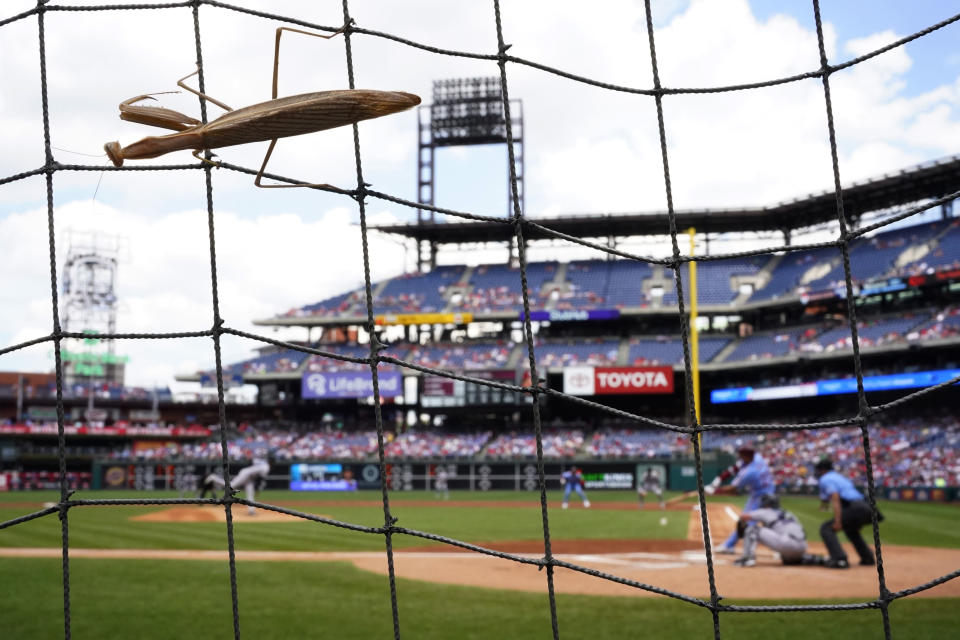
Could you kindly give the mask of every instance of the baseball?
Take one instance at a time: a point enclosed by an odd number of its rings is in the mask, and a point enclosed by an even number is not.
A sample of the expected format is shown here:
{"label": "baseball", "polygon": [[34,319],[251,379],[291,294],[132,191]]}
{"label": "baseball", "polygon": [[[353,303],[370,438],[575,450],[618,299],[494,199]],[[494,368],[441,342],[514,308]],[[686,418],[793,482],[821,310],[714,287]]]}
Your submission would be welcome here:
{"label": "baseball", "polygon": [[667,523],[667,518],[665,517],[661,517],[659,523],[661,526],[665,526]]}

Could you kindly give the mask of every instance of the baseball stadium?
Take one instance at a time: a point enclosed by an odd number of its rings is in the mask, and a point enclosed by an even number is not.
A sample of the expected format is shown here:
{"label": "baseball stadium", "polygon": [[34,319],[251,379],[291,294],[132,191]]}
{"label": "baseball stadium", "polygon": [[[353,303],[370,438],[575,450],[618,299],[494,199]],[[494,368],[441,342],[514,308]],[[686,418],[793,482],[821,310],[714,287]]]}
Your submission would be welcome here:
{"label": "baseball stadium", "polygon": [[[0,60],[35,93],[28,101],[0,88],[0,132],[12,152],[0,164],[0,248],[7,256],[0,335],[0,638],[501,638],[945,638],[960,621],[960,213],[960,81],[955,42],[960,17],[942,4],[878,9],[871,19],[814,2],[788,11],[750,0],[618,3],[600,31],[581,2],[549,19],[502,0],[432,20],[438,2],[370,7],[345,0],[309,10],[300,3],[193,0],[165,3],[57,5],[31,0],[0,9]],[[594,45],[557,58],[542,42],[580,37],[637,55],[628,68]],[[583,131],[549,113],[569,107],[549,82],[579,94]],[[697,53],[741,75],[681,75]],[[184,114],[147,94],[122,98],[177,83]],[[593,138],[588,120],[606,122],[624,149]],[[221,78],[262,75],[256,95]],[[740,32],[748,54],[711,48]],[[807,48],[780,59],[775,34]],[[243,58],[248,35],[265,59]],[[908,128],[884,121],[912,109]],[[170,51],[137,52],[154,38]],[[262,99],[272,67],[272,100]]]}

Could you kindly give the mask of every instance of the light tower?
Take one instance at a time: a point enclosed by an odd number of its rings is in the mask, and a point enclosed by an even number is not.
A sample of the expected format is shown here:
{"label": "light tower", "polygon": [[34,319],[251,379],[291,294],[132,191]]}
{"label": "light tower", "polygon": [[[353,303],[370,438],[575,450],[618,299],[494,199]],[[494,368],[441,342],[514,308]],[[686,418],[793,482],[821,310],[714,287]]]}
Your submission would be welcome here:
{"label": "light tower", "polygon": [[67,230],[62,245],[67,247],[63,265],[62,286],[61,321],[63,331],[88,334],[86,338],[65,340],[61,353],[65,380],[68,385],[82,384],[90,389],[91,407],[93,399],[92,389],[98,383],[123,384],[126,357],[115,355],[115,340],[97,338],[98,335],[115,333],[118,302],[116,291],[118,264],[126,245],[124,238],[98,233]]}
{"label": "light tower", "polygon": [[[508,144],[501,81],[499,77],[482,77],[439,80],[433,82],[433,103],[427,107],[418,107],[418,203],[434,205],[435,176],[434,167],[436,148],[441,147],[493,144]],[[522,102],[513,98],[510,102],[511,123],[520,210],[524,212],[524,194],[523,181],[524,167]],[[422,272],[434,268],[436,263],[436,243],[431,241],[417,241],[418,270]],[[418,209],[418,224],[435,222],[434,211]],[[513,217],[512,193],[508,166],[507,179],[507,217]]]}

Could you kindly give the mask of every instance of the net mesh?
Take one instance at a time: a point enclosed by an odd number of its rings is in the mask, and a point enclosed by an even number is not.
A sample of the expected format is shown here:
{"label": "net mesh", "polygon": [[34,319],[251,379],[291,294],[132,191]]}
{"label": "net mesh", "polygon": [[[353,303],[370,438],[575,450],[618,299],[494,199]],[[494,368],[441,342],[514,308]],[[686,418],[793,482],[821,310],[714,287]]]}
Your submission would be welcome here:
{"label": "net mesh", "polygon": [[[343,0],[343,25],[333,27],[210,0],[147,4],[78,6],[48,4],[48,0],[39,0],[35,8],[1,20],[0,27],[29,18],[37,19],[45,165],[0,179],[0,186],[40,174],[45,177],[53,328],[49,335],[0,349],[0,355],[45,343],[54,345],[60,500],[48,508],[0,523],[2,529],[56,514],[61,522],[64,636],[71,638],[69,510],[89,506],[215,504],[225,509],[234,637],[240,638],[240,613],[232,510],[235,505],[250,506],[360,533],[383,536],[387,561],[394,637],[402,636],[392,542],[396,535],[413,536],[521,564],[533,565],[545,570],[553,638],[560,638],[553,575],[558,567],[683,601],[711,611],[714,637],[721,638],[721,612],[777,612],[879,609],[885,638],[891,638],[889,607],[893,601],[931,588],[960,576],[960,569],[914,587],[895,592],[887,588],[877,513],[869,427],[871,417],[960,381],[960,377],[918,391],[885,404],[869,405],[864,388],[849,250],[852,240],[960,196],[960,191],[854,230],[847,227],[830,89],[830,76],[960,20],[959,14],[874,51],[836,65],[827,60],[818,0],[812,2],[821,67],[805,73],[761,82],[717,87],[677,88],[660,85],[650,0],[644,2],[654,88],[639,88],[605,83],[508,54],[509,46],[504,42],[499,0],[492,1],[497,43],[496,53],[478,53],[437,48],[391,34],[359,27],[351,17],[347,0]],[[45,17],[48,12],[191,9],[201,92],[205,92],[199,8],[204,5],[325,32],[343,31],[349,88],[355,88],[352,48],[354,35],[380,38],[435,54],[495,62],[499,67],[509,160],[513,216],[491,217],[413,202],[371,189],[364,181],[359,128],[353,125],[357,188],[348,191],[327,186],[312,187],[348,196],[356,202],[360,218],[367,324],[371,337],[369,357],[357,358],[276,340],[228,327],[220,316],[211,165],[204,164],[109,167],[57,163],[50,142],[45,33]],[[842,255],[849,327],[851,333],[858,406],[856,415],[828,421],[798,424],[701,424],[694,410],[690,347],[690,328],[684,301],[682,269],[692,258],[681,254],[672,191],[663,102],[664,95],[703,94],[753,90],[806,79],[819,79],[822,84],[830,148],[839,235],[832,241],[695,257],[697,262],[835,246]],[[99,337],[123,340],[211,337],[215,356],[224,497],[216,499],[73,499],[67,483],[61,345],[64,339],[83,338],[84,334],[62,331],[58,306],[54,206],[54,176],[61,171],[202,171],[205,179],[213,310],[211,329],[173,333],[121,333]],[[529,395],[535,433],[544,554],[537,559],[493,550],[444,536],[399,526],[391,511],[386,481],[383,420],[379,403],[374,404],[381,483],[383,526],[369,527],[237,497],[229,474],[221,342],[223,335],[232,335],[340,361],[369,365],[375,395],[379,397],[378,364],[389,363],[415,371]],[[851,425],[859,426],[866,468],[867,497],[871,510],[878,590],[875,600],[838,604],[770,605],[723,605],[717,588],[704,488],[700,435],[706,431],[807,430]],[[538,398],[543,395],[585,405],[605,414],[688,435],[693,449],[710,596],[707,600],[560,560],[552,554],[543,460],[542,427]],[[384,347],[375,334],[366,209],[368,197],[467,220],[489,221],[513,226],[517,243],[524,315],[523,330],[532,385],[525,388],[427,367],[382,354]],[[608,90],[649,96],[655,101],[673,257],[660,258],[638,255],[561,233],[526,218],[520,208],[510,111],[508,69],[509,65],[523,65],[576,82]],[[613,255],[671,268],[678,297],[689,422],[684,425],[670,424],[551,390],[538,375],[528,297],[524,231],[529,229]],[[264,172],[265,177],[289,184],[303,184],[307,181]],[[257,170],[222,162],[222,168],[255,176]],[[201,121],[207,122],[206,103],[200,98]]]}

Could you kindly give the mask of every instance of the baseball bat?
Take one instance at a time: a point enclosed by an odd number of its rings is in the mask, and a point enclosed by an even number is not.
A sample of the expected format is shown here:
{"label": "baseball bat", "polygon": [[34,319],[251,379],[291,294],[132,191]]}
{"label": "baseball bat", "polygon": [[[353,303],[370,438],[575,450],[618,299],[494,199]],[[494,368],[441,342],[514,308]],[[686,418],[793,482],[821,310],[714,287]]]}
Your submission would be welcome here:
{"label": "baseball bat", "polygon": [[665,505],[674,504],[698,495],[698,493],[695,489],[681,494],[670,499],[665,501]]}

